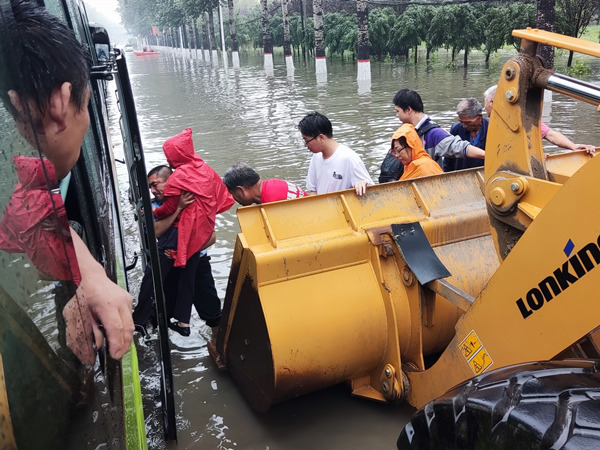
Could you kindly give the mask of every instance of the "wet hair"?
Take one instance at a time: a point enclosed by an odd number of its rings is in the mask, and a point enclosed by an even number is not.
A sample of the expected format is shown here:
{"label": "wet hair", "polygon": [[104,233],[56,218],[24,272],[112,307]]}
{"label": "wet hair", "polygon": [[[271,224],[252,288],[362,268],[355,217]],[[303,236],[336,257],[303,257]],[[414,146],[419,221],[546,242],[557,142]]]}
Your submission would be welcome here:
{"label": "wet hair", "polygon": [[76,38],[74,34],[62,21],[34,2],[28,2],[20,0],[11,0],[12,18],[8,9],[0,20],[0,98],[11,114],[17,118],[18,112],[12,104],[8,95],[9,90],[15,90],[23,100],[32,100],[42,115],[48,105],[52,92],[66,81],[72,84],[71,101],[80,110],[83,106],[92,62],[90,53]]}
{"label": "wet hair", "polygon": [[484,92],[484,101],[493,100],[497,90],[497,85],[494,85],[490,87]]}
{"label": "wet hair", "polygon": [[423,102],[419,94],[415,91],[411,89],[400,89],[395,95],[393,99],[394,105],[400,108],[405,111],[409,107],[416,112],[424,112]]}
{"label": "wet hair", "polygon": [[473,98],[466,98],[460,102],[457,106],[457,115],[462,116],[467,116],[470,118],[474,118],[478,116],[478,115],[482,115],[483,108],[481,104],[477,99]]}
{"label": "wet hair", "polygon": [[172,169],[169,166],[165,165],[160,165],[155,167],[148,172],[147,178],[149,178],[153,175],[158,175],[156,176],[164,180],[168,178],[172,173]]}
{"label": "wet hair", "polygon": [[322,134],[329,138],[333,138],[333,131],[331,122],[326,116],[318,112],[310,112],[298,123],[298,128],[302,135],[306,136],[310,136],[314,138]]}
{"label": "wet hair", "polygon": [[238,186],[249,187],[254,186],[260,179],[259,174],[251,167],[247,164],[242,162],[237,162],[227,169],[223,176],[223,182],[230,192],[235,190]]}

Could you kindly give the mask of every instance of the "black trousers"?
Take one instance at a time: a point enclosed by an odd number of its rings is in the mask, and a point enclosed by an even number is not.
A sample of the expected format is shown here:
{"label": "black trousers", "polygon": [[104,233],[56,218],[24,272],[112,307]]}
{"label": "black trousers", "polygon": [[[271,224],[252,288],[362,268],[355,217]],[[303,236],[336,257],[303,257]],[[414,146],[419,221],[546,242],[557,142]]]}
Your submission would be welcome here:
{"label": "black trousers", "polygon": [[[168,318],[174,317],[178,322],[189,323],[194,296],[195,284],[195,275],[199,260],[199,251],[187,260],[186,267],[178,268],[173,267],[174,261],[165,255],[165,249],[177,249],[177,228],[171,227],[157,240],[162,284],[165,294],[167,314]],[[145,269],[137,304],[133,313],[133,320],[136,325],[144,325],[149,321],[156,325],[154,282],[153,284],[152,268],[149,263]],[[175,291],[175,295],[171,295],[171,291]]]}
{"label": "black trousers", "polygon": [[[194,279],[194,286],[193,301],[187,307],[190,314],[192,303],[200,317],[208,326],[213,327],[218,326],[221,316],[221,303],[217,293],[210,263],[210,256],[206,255],[197,258],[197,264]],[[181,287],[181,277],[184,276],[181,272],[181,268],[174,268],[171,271],[165,285],[165,294],[167,298],[167,311],[170,316],[177,318],[175,305],[180,304],[182,298],[179,294]]]}
{"label": "black trousers", "polygon": [[[208,326],[213,327],[218,326],[221,316],[221,303],[216,290],[209,257],[208,255],[201,257],[197,253],[188,260],[185,268],[173,267],[173,261],[164,255],[165,244],[169,244],[169,239],[159,240],[159,260],[166,301],[167,317],[172,318],[184,323],[189,323],[192,303],[201,318]],[[136,325],[143,325],[150,321],[156,326],[154,287],[152,275],[152,269],[149,264],[145,270],[136,307],[133,313],[133,320]]]}

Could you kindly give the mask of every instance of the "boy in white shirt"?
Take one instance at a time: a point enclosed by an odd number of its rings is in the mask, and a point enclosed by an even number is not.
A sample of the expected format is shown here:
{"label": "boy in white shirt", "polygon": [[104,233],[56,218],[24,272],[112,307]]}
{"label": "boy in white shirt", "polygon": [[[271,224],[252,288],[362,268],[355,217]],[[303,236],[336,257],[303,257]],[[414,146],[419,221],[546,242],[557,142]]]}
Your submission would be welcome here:
{"label": "boy in white shirt", "polygon": [[311,194],[319,194],[354,188],[358,196],[366,193],[366,186],[373,184],[372,180],[358,154],[346,146],[337,142],[333,137],[332,125],[327,117],[317,112],[310,112],[298,123],[298,128],[301,133],[305,144],[313,154],[310,164],[306,181],[307,190]]}

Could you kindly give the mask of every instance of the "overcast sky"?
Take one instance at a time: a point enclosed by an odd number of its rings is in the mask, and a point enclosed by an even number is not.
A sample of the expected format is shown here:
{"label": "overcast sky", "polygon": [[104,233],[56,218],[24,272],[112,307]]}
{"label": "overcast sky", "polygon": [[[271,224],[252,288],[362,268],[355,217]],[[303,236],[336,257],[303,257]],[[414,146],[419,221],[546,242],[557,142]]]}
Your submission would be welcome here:
{"label": "overcast sky", "polygon": [[84,0],[88,17],[90,21],[100,24],[106,28],[113,45],[122,45],[126,42],[128,38],[126,30],[121,24],[121,17],[116,11],[118,4],[118,0]]}
{"label": "overcast sky", "polygon": [[107,16],[112,20],[118,24],[121,20],[120,16],[116,11],[118,4],[118,0],[84,0],[85,6],[91,6],[97,10],[101,12]]}

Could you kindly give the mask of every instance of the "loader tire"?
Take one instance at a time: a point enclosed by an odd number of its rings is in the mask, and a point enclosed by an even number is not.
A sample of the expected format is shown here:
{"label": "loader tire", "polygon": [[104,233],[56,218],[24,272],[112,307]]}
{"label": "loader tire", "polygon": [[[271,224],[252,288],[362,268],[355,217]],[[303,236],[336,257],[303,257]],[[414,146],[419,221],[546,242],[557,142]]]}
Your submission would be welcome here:
{"label": "loader tire", "polygon": [[600,449],[600,361],[590,360],[568,360],[520,364],[499,369],[472,379],[456,387],[419,410],[401,432],[397,442],[397,449],[478,449],[490,450],[497,449],[519,450],[524,449]]}

